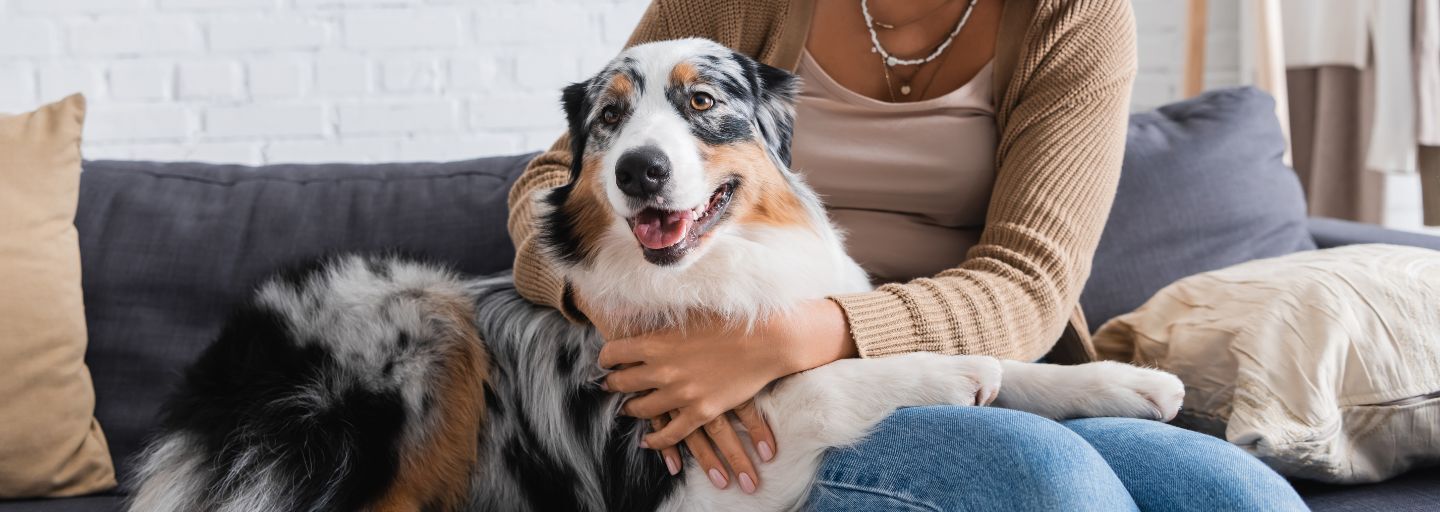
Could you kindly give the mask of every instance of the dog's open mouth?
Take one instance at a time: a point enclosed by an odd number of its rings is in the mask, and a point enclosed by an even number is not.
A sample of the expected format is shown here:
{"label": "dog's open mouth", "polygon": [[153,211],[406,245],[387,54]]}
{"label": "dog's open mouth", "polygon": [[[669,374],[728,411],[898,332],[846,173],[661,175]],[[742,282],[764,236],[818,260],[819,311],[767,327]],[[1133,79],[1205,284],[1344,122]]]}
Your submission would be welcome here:
{"label": "dog's open mouth", "polygon": [[646,260],[656,264],[674,264],[689,250],[699,245],[705,235],[716,225],[728,206],[735,190],[736,182],[732,180],[719,186],[712,194],[706,203],[689,210],[678,211],[646,208],[629,219],[629,224],[636,239],[642,247]]}

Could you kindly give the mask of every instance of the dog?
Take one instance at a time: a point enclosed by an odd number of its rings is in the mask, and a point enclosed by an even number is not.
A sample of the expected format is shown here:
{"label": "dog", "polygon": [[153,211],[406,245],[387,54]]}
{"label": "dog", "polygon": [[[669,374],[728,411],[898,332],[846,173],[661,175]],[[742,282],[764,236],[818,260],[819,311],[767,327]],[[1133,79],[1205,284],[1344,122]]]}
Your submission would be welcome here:
{"label": "dog", "polygon": [[[434,265],[383,255],[346,255],[321,259],[264,280],[186,375],[182,386],[165,407],[160,431],[141,456],[131,511],[405,510],[787,510],[802,506],[825,450],[853,444],[898,407],[927,405],[1002,406],[1056,418],[1115,416],[1170,420],[1184,397],[1180,380],[1164,372],[1111,362],[1064,366],[931,354],[839,361],[779,380],[754,399],[781,446],[754,495],[716,489],[692,460],[673,478],[658,455],[637,446],[649,423],[617,414],[626,397],[600,389],[606,371],[595,364],[603,339],[592,329],[519,297],[508,274],[468,279]],[[537,221],[547,256],[588,306],[586,313],[628,332],[679,325],[691,313],[704,311],[746,325],[784,313],[802,301],[871,289],[866,273],[844,252],[842,235],[830,221],[818,197],[787,164],[798,78],[705,39],[686,39],[637,45],[624,51],[594,77],[566,88],[562,96],[573,157],[569,183],[533,198],[543,213]]]}

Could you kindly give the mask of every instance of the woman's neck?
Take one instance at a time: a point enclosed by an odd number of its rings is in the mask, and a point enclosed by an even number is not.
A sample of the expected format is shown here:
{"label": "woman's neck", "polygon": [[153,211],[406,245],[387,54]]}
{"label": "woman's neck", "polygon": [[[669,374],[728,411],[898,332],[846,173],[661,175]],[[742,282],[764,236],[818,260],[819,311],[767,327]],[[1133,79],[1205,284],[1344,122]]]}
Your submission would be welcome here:
{"label": "woman's neck", "polygon": [[[858,0],[817,2],[805,48],[829,75],[846,88],[874,99],[891,101],[898,80],[907,80],[916,85],[917,93],[894,101],[917,101],[943,95],[959,88],[972,79],[993,57],[1003,0],[978,0],[966,24],[947,50],[943,64],[938,60],[924,66],[898,66],[891,69],[888,83],[881,57],[872,51],[872,43]],[[893,29],[877,27],[877,35],[887,51],[901,58],[923,57],[933,51],[955,27],[971,4],[969,0],[870,0],[867,5],[875,22],[894,25]],[[923,92],[918,91],[920,84],[928,85]]]}

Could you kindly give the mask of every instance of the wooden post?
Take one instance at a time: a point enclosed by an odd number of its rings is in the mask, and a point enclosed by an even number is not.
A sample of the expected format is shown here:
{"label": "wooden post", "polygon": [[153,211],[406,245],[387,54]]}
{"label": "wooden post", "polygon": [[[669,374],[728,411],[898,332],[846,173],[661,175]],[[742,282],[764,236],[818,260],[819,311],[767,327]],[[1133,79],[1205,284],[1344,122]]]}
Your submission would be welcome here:
{"label": "wooden post", "polygon": [[1290,164],[1290,128],[1288,106],[1288,87],[1286,72],[1283,29],[1280,0],[1250,0],[1257,33],[1255,38],[1257,58],[1256,63],[1256,85],[1272,95],[1276,103],[1275,111],[1286,140],[1285,162]]}
{"label": "wooden post", "polygon": [[1186,24],[1184,74],[1182,88],[1182,94],[1184,98],[1194,97],[1203,91],[1206,53],[1206,38],[1208,9],[1207,0],[1189,0]]}

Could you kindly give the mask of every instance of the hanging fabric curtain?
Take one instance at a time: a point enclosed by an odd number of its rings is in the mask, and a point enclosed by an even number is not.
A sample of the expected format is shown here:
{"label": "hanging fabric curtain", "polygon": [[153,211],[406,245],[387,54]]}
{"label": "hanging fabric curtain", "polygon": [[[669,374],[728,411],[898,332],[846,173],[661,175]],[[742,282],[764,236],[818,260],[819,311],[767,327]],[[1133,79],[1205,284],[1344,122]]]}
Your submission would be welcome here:
{"label": "hanging fabric curtain", "polygon": [[1429,226],[1440,226],[1440,0],[1414,0],[1414,68],[1416,95],[1416,132],[1418,144],[1417,165],[1420,171],[1423,197],[1424,223]]}
{"label": "hanging fabric curtain", "polygon": [[1292,134],[1293,164],[1305,188],[1311,215],[1379,223],[1383,210],[1383,176],[1366,172],[1366,155],[1370,139],[1373,92],[1369,54],[1370,4],[1368,0],[1285,0],[1281,2]]}

